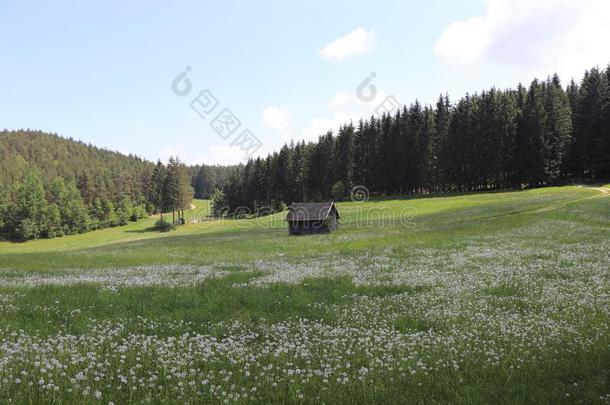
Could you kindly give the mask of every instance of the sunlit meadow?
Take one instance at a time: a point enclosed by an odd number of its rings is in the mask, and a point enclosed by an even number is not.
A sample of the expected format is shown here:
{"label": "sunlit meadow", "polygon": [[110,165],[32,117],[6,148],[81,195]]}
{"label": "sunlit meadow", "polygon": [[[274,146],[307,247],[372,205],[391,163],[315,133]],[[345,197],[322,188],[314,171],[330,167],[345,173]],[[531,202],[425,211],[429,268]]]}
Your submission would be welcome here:
{"label": "sunlit meadow", "polygon": [[289,237],[282,214],[257,219],[216,221],[206,219],[207,201],[198,201],[188,217],[197,221],[168,234],[151,230],[155,218],[122,227],[62,238],[21,243],[0,243],[0,403],[328,403],[610,403],[610,187],[571,187],[410,199],[380,199],[366,203],[339,203],[341,229],[333,234]]}

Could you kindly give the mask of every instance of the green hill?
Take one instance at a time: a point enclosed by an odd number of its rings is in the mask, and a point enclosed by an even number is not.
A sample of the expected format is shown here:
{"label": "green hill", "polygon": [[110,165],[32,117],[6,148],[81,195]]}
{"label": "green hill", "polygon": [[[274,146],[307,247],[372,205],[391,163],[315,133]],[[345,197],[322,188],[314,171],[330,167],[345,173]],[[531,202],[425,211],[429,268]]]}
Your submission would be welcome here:
{"label": "green hill", "polygon": [[[156,402],[221,402],[230,395],[237,403],[558,403],[572,401],[597,404],[610,390],[607,379],[610,338],[609,276],[610,187],[580,187],[572,186],[503,193],[470,194],[430,198],[373,200],[363,203],[340,203],[341,225],[335,234],[289,237],[283,213],[247,220],[206,220],[208,201],[197,200],[195,209],[184,213],[190,223],[167,235],[151,231],[155,217],[125,226],[55,239],[33,241],[23,244],[0,242],[0,381],[0,401],[73,403],[97,397],[117,403],[145,400]],[[38,384],[59,386],[59,394]],[[33,383],[33,389],[18,388]]]}
{"label": "green hill", "polygon": [[62,177],[68,182],[76,183],[80,176],[84,176],[95,181],[95,186],[99,193],[110,193],[119,194],[131,192],[137,193],[141,192],[146,175],[154,167],[152,163],[133,155],[128,156],[118,152],[100,148],[82,142],[64,138],[54,134],[28,130],[10,131],[0,131],[0,184],[5,186],[20,180],[25,172],[34,173],[40,178],[45,186],[50,184],[56,177]]}

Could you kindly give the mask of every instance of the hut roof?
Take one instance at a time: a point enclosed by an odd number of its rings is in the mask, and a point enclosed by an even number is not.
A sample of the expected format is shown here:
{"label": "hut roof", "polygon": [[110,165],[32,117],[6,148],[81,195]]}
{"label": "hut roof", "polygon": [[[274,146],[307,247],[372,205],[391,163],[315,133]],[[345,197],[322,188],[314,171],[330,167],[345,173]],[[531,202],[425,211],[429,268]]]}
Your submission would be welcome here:
{"label": "hut roof", "polygon": [[286,220],[289,221],[304,221],[327,220],[333,209],[336,213],[338,219],[339,218],[339,214],[334,202],[313,202],[309,203],[294,203],[290,205]]}

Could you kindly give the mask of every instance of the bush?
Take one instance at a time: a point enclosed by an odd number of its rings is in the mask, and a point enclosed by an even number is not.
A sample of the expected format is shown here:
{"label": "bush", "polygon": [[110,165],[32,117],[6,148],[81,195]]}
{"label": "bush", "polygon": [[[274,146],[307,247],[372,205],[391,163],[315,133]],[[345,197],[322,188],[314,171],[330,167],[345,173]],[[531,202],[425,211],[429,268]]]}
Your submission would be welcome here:
{"label": "bush", "polygon": [[332,187],[331,192],[332,198],[336,201],[342,201],[345,199],[346,195],[346,188],[343,182],[341,181],[337,181]]}
{"label": "bush", "polygon": [[221,190],[217,188],[213,190],[211,197],[211,213],[213,217],[221,217],[226,214],[226,210],[227,204],[225,194]]}
{"label": "bush", "polygon": [[166,232],[176,229],[175,225],[169,222],[162,219],[159,219],[155,224],[154,228],[162,232]]}
{"label": "bush", "polygon": [[145,207],[143,205],[139,205],[134,207],[130,220],[134,222],[140,219],[145,218],[148,214]]}
{"label": "bush", "polygon": [[28,218],[23,218],[18,224],[15,230],[15,234],[18,239],[21,240],[37,239],[40,235],[40,231],[37,223],[34,219]]}

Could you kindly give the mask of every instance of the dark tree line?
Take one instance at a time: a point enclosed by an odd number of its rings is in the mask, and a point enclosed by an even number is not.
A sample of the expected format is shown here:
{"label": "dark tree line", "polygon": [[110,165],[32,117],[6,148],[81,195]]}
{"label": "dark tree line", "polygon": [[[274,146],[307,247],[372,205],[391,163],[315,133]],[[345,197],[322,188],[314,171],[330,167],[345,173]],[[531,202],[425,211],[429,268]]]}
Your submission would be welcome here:
{"label": "dark tree line", "polygon": [[610,178],[610,68],[601,71],[595,68],[587,72],[579,86],[572,81],[564,90],[556,74],[544,81],[534,80],[527,89],[520,84],[516,89],[500,90],[493,88],[480,94],[467,95],[452,105],[447,96],[440,96],[435,106],[422,105],[417,101],[392,115],[384,115],[341,127],[337,134],[328,133],[311,143],[293,143],[266,157],[252,160],[232,173],[221,195],[230,212],[241,206],[255,212],[264,206],[278,209],[290,202],[344,198],[353,185],[365,185],[372,194],[383,195],[506,189],[549,185],[574,179],[597,180]]}
{"label": "dark tree line", "polygon": [[171,157],[167,165],[165,165],[160,161],[158,161],[152,173],[147,192],[148,201],[152,204],[153,212],[161,214],[161,220],[163,220],[163,212],[172,212],[172,223],[176,223],[176,212],[178,215],[178,219],[184,224],[184,209],[189,209],[193,198],[193,189],[191,185],[192,180],[189,174],[187,166],[177,158]]}
{"label": "dark tree line", "polygon": [[123,225],[130,221],[135,221],[162,208],[169,211],[182,209],[190,203],[192,196],[191,181],[185,165],[173,158],[164,170],[163,185],[165,199],[161,205],[155,205],[151,197],[151,189],[155,186],[152,177],[156,169],[155,165],[132,155],[128,156],[43,132],[24,130],[24,131],[0,131],[0,236],[22,240],[66,235],[80,233],[101,228]]}
{"label": "dark tree line", "polygon": [[316,142],[291,143],[265,158],[259,158],[238,166],[188,166],[173,157],[167,165],[151,163],[133,155],[128,156],[43,132],[26,130],[0,132],[0,235],[21,239],[58,236],[124,224],[151,213],[172,212],[172,220],[183,219],[194,192],[199,199],[214,196],[216,214],[244,206],[253,213],[266,206],[277,211],[292,202],[344,198],[352,186],[365,185],[372,194],[384,195],[503,189],[549,185],[572,180],[601,180],[610,178],[610,68],[600,70],[595,68],[585,73],[580,85],[572,82],[564,89],[556,75],[544,81],[534,80],[527,89],[520,85],[515,89],[501,90],[493,89],[464,97],[454,104],[442,95],[433,107],[416,102],[395,113],[344,125],[337,134],[327,133]]}
{"label": "dark tree line", "polygon": [[241,166],[202,165],[188,166],[188,170],[191,177],[191,184],[194,190],[194,196],[198,199],[209,199],[215,189],[223,189],[232,173]]}

